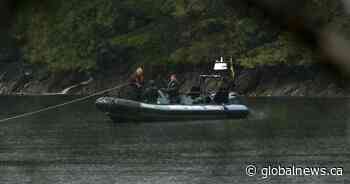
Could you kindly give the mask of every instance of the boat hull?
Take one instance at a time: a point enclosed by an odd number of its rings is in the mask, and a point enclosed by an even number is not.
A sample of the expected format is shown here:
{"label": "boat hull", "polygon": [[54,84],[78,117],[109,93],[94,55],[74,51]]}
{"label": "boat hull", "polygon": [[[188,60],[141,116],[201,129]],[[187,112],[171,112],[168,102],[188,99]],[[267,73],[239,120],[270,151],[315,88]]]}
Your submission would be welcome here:
{"label": "boat hull", "polygon": [[117,98],[109,97],[102,97],[96,100],[96,104],[97,108],[108,115],[112,120],[116,122],[139,121],[149,122],[152,121],[177,121],[200,120],[235,119],[245,118],[249,113],[248,108],[244,105],[239,105],[235,104],[229,105],[158,105],[142,103],[134,101]]}

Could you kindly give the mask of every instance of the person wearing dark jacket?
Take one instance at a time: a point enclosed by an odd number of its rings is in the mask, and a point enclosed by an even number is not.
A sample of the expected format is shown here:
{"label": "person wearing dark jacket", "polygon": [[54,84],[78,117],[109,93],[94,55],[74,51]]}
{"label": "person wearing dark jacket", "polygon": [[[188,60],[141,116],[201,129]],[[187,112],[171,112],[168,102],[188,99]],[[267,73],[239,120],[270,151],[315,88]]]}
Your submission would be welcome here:
{"label": "person wearing dark jacket", "polygon": [[147,87],[146,88],[143,95],[144,96],[144,100],[146,103],[155,104],[157,103],[158,97],[158,90],[159,90],[155,83],[155,82],[156,81],[150,80]]}
{"label": "person wearing dark jacket", "polygon": [[175,104],[180,102],[179,93],[179,88],[180,86],[175,74],[173,74],[170,76],[170,80],[169,82],[166,90],[165,90],[169,96],[169,100],[171,104]]}
{"label": "person wearing dark jacket", "polygon": [[229,95],[229,87],[228,83],[229,83],[227,79],[223,79],[219,88],[219,89],[215,95],[213,101],[217,104],[224,104],[228,103],[229,99],[228,97]]}

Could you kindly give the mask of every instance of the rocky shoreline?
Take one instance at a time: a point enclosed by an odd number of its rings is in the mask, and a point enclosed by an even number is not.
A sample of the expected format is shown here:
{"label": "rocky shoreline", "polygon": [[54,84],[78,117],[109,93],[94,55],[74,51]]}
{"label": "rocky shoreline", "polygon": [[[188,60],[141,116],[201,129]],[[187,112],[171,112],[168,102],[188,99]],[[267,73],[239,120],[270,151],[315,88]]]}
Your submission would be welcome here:
{"label": "rocky shoreline", "polygon": [[[325,66],[319,65],[299,65],[295,66],[279,65],[277,66],[263,66],[250,69],[242,69],[238,74],[235,83],[235,89],[239,94],[249,96],[297,96],[320,97],[345,97],[349,96],[350,92],[349,88],[344,81],[328,70]],[[104,73],[98,72],[92,74],[83,72],[73,72],[51,73],[42,66],[28,66],[15,62],[11,63],[2,63],[0,71],[0,95],[44,95],[75,94],[86,95],[98,91],[110,88],[123,83],[126,81],[131,72],[130,67],[123,69],[117,66],[111,67],[108,71],[104,70]],[[198,77],[201,73],[197,71],[190,71],[181,72],[180,79],[183,81],[182,90],[186,91],[197,82]],[[145,76],[149,79],[159,79],[167,73],[166,71],[159,72],[152,70],[153,76]],[[181,66],[177,71],[182,71]],[[162,80],[157,84],[162,85]]]}

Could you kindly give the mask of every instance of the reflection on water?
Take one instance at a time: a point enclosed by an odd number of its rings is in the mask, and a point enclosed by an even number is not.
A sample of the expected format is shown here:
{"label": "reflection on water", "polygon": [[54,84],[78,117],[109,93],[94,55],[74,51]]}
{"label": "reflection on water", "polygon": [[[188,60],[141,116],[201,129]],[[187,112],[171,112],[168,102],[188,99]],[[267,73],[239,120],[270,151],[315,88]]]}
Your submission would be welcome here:
{"label": "reflection on water", "polygon": [[[348,183],[350,166],[349,126],[349,99],[316,99],[294,98],[253,98],[245,101],[252,110],[251,116],[246,120],[175,122],[117,124],[113,123],[105,116],[96,110],[93,104],[93,100],[76,104],[30,117],[11,121],[0,124],[0,183],[141,183],[276,183]],[[248,177],[245,173],[245,167],[250,164],[254,164],[259,167],[284,165],[289,166],[293,164],[302,167],[344,167],[344,176],[302,177],[291,176],[287,177],[273,177],[265,181],[259,177]],[[68,96],[53,96],[51,97],[0,97],[0,118],[19,113],[30,111],[76,98]]]}

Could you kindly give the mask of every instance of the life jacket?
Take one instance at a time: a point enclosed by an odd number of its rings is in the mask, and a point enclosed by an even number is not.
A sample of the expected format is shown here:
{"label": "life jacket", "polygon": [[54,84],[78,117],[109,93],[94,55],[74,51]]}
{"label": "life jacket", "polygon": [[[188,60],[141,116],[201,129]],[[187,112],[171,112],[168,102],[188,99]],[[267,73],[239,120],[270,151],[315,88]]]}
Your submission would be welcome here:
{"label": "life jacket", "polygon": [[171,80],[170,82],[169,80],[167,91],[170,96],[178,96],[179,94],[178,95],[179,91],[178,93],[179,88],[179,84],[177,80]]}
{"label": "life jacket", "polygon": [[133,74],[130,79],[129,82],[131,85],[135,85],[139,84],[139,85],[143,86],[144,82],[144,77],[141,75]]}

